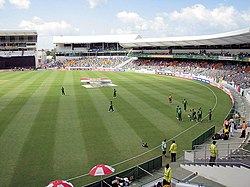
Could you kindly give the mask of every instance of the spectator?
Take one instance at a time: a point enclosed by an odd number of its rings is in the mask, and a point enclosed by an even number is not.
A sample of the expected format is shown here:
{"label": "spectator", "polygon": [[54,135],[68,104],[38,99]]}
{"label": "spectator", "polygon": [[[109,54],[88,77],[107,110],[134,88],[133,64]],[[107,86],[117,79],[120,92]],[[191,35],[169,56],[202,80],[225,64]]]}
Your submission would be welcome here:
{"label": "spectator", "polygon": [[175,140],[173,140],[171,145],[169,151],[171,155],[171,162],[176,162],[176,158],[177,148],[177,143],[176,145]]}
{"label": "spectator", "polygon": [[242,124],[242,130],[240,138],[245,138],[246,134],[246,132],[247,126],[245,121],[243,121]]}
{"label": "spectator", "polygon": [[218,150],[216,145],[216,141],[212,141],[214,142],[210,145],[209,149],[210,151],[210,158],[209,165],[212,166],[214,165],[216,158],[218,155]]}
{"label": "spectator", "polygon": [[166,185],[171,185],[172,175],[172,171],[173,173],[171,166],[170,168],[169,164],[166,164],[166,165],[164,169],[163,185],[163,186]]}

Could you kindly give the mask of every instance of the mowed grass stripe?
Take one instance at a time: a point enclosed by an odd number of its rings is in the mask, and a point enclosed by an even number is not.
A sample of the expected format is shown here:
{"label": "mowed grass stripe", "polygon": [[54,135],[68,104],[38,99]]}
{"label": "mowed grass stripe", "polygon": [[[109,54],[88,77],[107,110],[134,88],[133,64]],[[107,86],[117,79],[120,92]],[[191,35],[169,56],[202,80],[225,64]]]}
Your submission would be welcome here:
{"label": "mowed grass stripe", "polygon": [[[148,78],[150,77],[152,82],[160,82],[161,84],[160,88],[164,88],[163,89],[167,88],[166,91],[166,95],[168,98],[169,94],[173,95],[174,92],[174,98],[177,100],[183,100],[183,95],[185,95],[187,93],[191,94],[191,96],[197,93],[197,94],[200,93],[204,94],[204,87],[201,86],[197,84],[195,84],[196,81],[185,79],[168,76],[158,75],[147,75],[149,76],[144,75],[145,77],[138,76],[138,74],[133,75],[135,76],[139,79],[143,80],[144,83],[147,84],[147,76]],[[158,85],[160,84],[155,84],[155,86],[159,88]],[[183,81],[185,81],[185,84],[183,84]],[[203,99],[202,96],[201,99]]]}
{"label": "mowed grass stripe", "polygon": [[[155,119],[156,120],[153,116],[154,112],[155,113],[159,111],[150,108],[146,102],[141,99],[140,100],[141,93],[136,91],[136,90],[131,91],[129,87],[118,92],[118,95],[119,101],[114,101],[114,105],[116,109],[117,112],[122,115],[125,120],[130,126],[130,127],[134,129],[139,136],[144,140],[150,139],[154,139],[155,135],[164,133],[163,132],[163,130],[157,127]],[[149,134],[145,132],[150,132],[148,131],[152,132]],[[119,87],[116,88],[119,90]]]}
{"label": "mowed grass stripe", "polygon": [[[144,75],[145,77],[140,76],[137,74],[133,74],[135,75],[131,75],[136,77],[136,81],[140,80],[144,83],[142,84],[145,85],[150,84],[152,89],[156,89],[160,90],[164,94],[165,92],[165,99],[167,103],[168,101],[168,96],[171,94],[173,98],[173,106],[180,105],[178,106],[183,107],[183,106],[182,102],[185,97],[189,102],[190,100],[188,107],[191,108],[196,108],[203,107],[206,102],[208,97],[214,98],[212,97],[214,97],[210,91],[204,87],[201,86],[196,82],[192,80],[182,79],[180,78],[170,77],[159,75],[147,75],[149,76]],[[185,84],[183,84],[183,81],[185,81]]]}
{"label": "mowed grass stripe", "polygon": [[[161,113],[168,117],[167,121],[173,124],[174,123],[176,123],[175,117],[174,119],[173,116],[176,116],[176,106],[181,103],[175,101],[175,99],[174,99],[172,104],[169,103],[168,96],[170,95],[166,94],[169,90],[169,88],[164,85],[165,84],[155,82],[145,81],[147,82],[142,81],[141,83],[137,88],[140,88],[141,92],[147,91],[150,94],[146,94],[148,98],[153,97],[150,99],[156,101],[154,102],[159,102],[163,103],[158,107],[161,107],[160,112],[161,110]],[[175,93],[174,91],[172,96],[173,98],[175,97]],[[142,86],[144,87],[140,87],[140,85],[144,85]],[[151,95],[150,93],[151,91]]]}
{"label": "mowed grass stripe", "polygon": [[[183,110],[183,104],[182,102],[184,98],[186,98],[188,102],[187,108],[187,112],[183,112],[183,121],[185,121],[185,117],[188,121],[187,114],[191,113],[188,111],[193,108],[197,110],[201,107],[203,111],[203,112],[207,113],[208,109],[213,107],[213,103],[215,103],[215,98],[213,94],[206,86],[210,85],[206,85],[198,83],[198,82],[185,79],[174,78],[172,77],[168,77],[158,76],[160,75],[154,76],[150,75],[148,76],[153,78],[151,79],[155,79],[155,77],[167,79],[169,78],[170,80],[174,79],[177,79],[177,81],[185,81],[185,84],[184,84],[177,89],[172,90],[173,101],[172,105],[168,105],[173,109],[169,112],[175,112],[176,110],[176,106],[179,105]],[[158,81],[159,83],[159,79],[158,79],[153,82],[155,82],[155,86],[159,88],[163,93],[168,93],[169,91],[164,89],[166,89],[166,88],[165,84],[159,86]],[[144,80],[143,78],[143,85],[151,84],[150,83],[151,81],[145,78]],[[208,97],[210,102],[211,107],[207,107],[207,103]],[[135,78],[137,79],[135,80],[141,79],[140,76]],[[178,89],[183,89],[182,91],[178,91]],[[196,122],[191,122],[187,122],[193,124]],[[166,96],[166,100],[168,103],[168,99]],[[172,81],[176,82],[176,80]]]}
{"label": "mowed grass stripe", "polygon": [[[0,148],[1,146],[0,153],[1,157],[0,162],[0,168],[5,168],[0,170],[1,185],[5,186],[9,186],[10,181],[12,176],[18,159],[24,143],[27,136],[33,124],[35,118],[38,113],[40,106],[43,101],[43,97],[41,97],[41,92],[47,89],[46,85],[46,81],[51,74],[52,73],[42,74],[38,77],[35,77],[34,82],[33,81],[34,86],[31,85],[29,89],[31,93],[27,93],[27,101],[15,115],[11,120],[7,128],[4,132],[0,138]],[[41,82],[41,80],[44,81],[45,82]],[[33,77],[30,78],[33,79]]]}
{"label": "mowed grass stripe", "polygon": [[49,78],[52,81],[45,81],[47,82],[46,86],[48,87],[44,93],[44,99],[37,114],[32,127],[26,139],[14,172],[11,182],[10,186],[36,186],[47,185],[49,179],[54,178],[55,174],[53,169],[54,157],[53,158],[54,152],[55,138],[57,118],[56,114],[58,109],[60,97],[58,95],[58,87],[54,86],[54,84],[62,82],[63,77],[64,75],[59,72],[53,72],[53,76]]}
{"label": "mowed grass stripe", "polygon": [[[130,84],[125,88],[131,92],[135,93],[149,106],[141,106],[141,110],[146,110],[147,108],[153,111],[149,112],[150,119],[155,122],[153,124],[163,131],[162,136],[166,136],[166,131],[168,132],[167,135],[169,137],[168,133],[172,130],[174,132],[178,132],[186,127],[179,126],[175,126],[177,122],[175,119],[176,114],[175,110],[176,105],[169,105],[167,98],[165,101],[164,99],[166,91],[165,90],[164,85],[159,85],[160,83],[156,81],[152,81],[152,76],[148,75],[149,77],[142,79],[136,76],[141,74],[135,74],[127,76],[127,74],[121,73],[111,74],[111,80],[113,75],[116,76],[112,78],[114,78],[118,84],[124,82]],[[122,91],[123,87],[121,86],[117,86],[118,94],[124,95],[124,97],[127,97],[127,93]],[[173,129],[168,128],[173,126]],[[137,102],[141,104],[143,102]],[[149,115],[146,113],[147,117]],[[173,133],[170,135],[173,136]],[[143,80],[146,79],[146,81]],[[123,85],[125,84],[120,84]]]}
{"label": "mowed grass stripe", "polygon": [[[22,85],[25,83],[30,84],[30,80],[31,81],[29,78],[34,76],[34,80],[35,78],[36,80],[36,76],[40,76],[42,75],[40,74],[34,74],[34,72],[22,72],[22,74],[18,75],[14,72],[10,72],[10,74],[11,76],[6,79],[5,84],[0,84],[1,89],[0,90],[0,111],[7,105],[15,98],[18,93],[19,95],[19,90],[21,90],[23,88],[24,91],[27,86],[28,85]],[[35,76],[33,75],[37,75]]]}
{"label": "mowed grass stripe", "polygon": [[[83,174],[83,170],[91,158],[88,158],[88,155],[85,146],[86,143],[82,137],[80,123],[81,125],[81,117],[78,115],[82,115],[81,111],[78,111],[77,103],[78,103],[76,95],[81,95],[80,93],[76,93],[74,87],[76,86],[80,87],[79,81],[74,83],[73,77],[74,71],[70,72],[64,72],[65,74],[62,84],[65,88],[66,96],[60,96],[60,100],[58,109],[57,114],[56,135],[54,157],[54,167],[53,165],[54,170],[58,175],[55,177],[59,178],[64,179]],[[59,94],[61,89],[58,89]]]}
{"label": "mowed grass stripe", "polygon": [[24,76],[26,77],[28,73],[31,73],[31,75],[33,71],[28,71],[22,72],[24,71],[20,71],[16,72],[0,72],[0,81],[5,81],[1,83],[5,83],[4,84],[6,83],[10,83],[16,80],[16,79],[20,79]]}
{"label": "mowed grass stripe", "polygon": [[[151,108],[153,108],[158,111],[161,116],[158,116],[169,123],[176,123],[172,116],[175,115],[175,110],[173,110],[173,105],[169,104],[164,90],[165,90],[164,86],[160,85],[156,82],[151,82],[149,79],[146,79],[150,81],[143,82],[145,81],[140,80],[136,77],[128,77],[130,78],[125,77],[120,74],[121,75],[117,78],[120,79],[122,78],[123,81],[128,81],[133,82],[138,84],[130,84],[129,88],[131,91],[136,90],[136,92],[141,93],[140,98],[147,102],[147,104],[151,106]],[[156,119],[158,117],[156,116],[155,116]]]}
{"label": "mowed grass stripe", "polygon": [[[74,73],[74,82],[78,82],[74,87],[75,91],[78,110],[77,111],[80,118],[80,122],[81,131],[84,142],[89,142],[84,146],[86,147],[85,154],[87,154],[89,159],[88,163],[84,162],[84,165],[92,166],[86,169],[90,170],[94,166],[100,163],[106,163],[112,160],[109,154],[117,151],[111,138],[109,135],[108,131],[104,125],[103,119],[101,117],[98,113],[98,109],[104,106],[99,102],[94,102],[91,96],[94,91],[98,91],[98,89],[93,89],[91,90],[83,88],[80,84],[80,79],[82,76],[79,72]],[[93,99],[100,101],[98,97]]]}
{"label": "mowed grass stripe", "polygon": [[[183,121],[179,123],[176,120],[175,123],[171,124],[169,120],[165,120],[165,121],[162,128],[164,128],[167,132],[167,137],[172,137],[178,133],[179,132],[186,129],[188,124],[194,124],[195,122],[190,123],[188,116],[187,118],[187,113],[183,112],[183,116],[184,120]],[[147,88],[141,88],[145,85],[147,85],[146,83],[142,83],[137,79],[139,78],[135,77],[136,81],[132,79],[132,81],[130,80],[126,80],[126,77],[123,77],[124,78],[120,78],[125,82],[136,82],[139,84],[130,84],[131,87],[133,87],[133,89],[137,89],[141,87],[140,92],[144,93],[142,92],[145,90],[147,90]],[[174,115],[175,118],[175,108],[170,111],[168,110],[170,109],[166,108],[166,115],[170,115],[168,114],[172,112],[172,113],[169,117],[170,119],[172,114],[172,120]],[[141,98],[142,97],[150,98],[150,95],[153,95],[153,93],[150,93],[150,89],[147,96],[146,94],[148,93],[142,94]],[[155,82],[156,86],[162,88],[159,90],[161,90],[165,87],[157,85],[157,82]],[[148,84],[152,83],[151,82],[150,79],[147,79]],[[127,77],[132,78],[132,76],[127,76]],[[157,119],[157,113],[155,118]],[[119,74],[120,76],[124,74]],[[151,86],[147,86],[145,87],[149,87]],[[118,92],[119,94],[119,90],[118,88]],[[176,125],[176,123],[178,124],[180,125]],[[126,74],[123,75],[126,76]],[[211,95],[213,94],[211,93],[210,93]],[[167,105],[169,105],[168,102]],[[176,107],[176,105],[173,106]],[[171,134],[168,133],[172,132],[171,133]],[[153,99],[148,99],[151,100]],[[198,86],[200,86],[199,84]],[[126,93],[125,95],[127,95]],[[163,107],[165,107],[164,105]],[[174,122],[173,120],[172,122]],[[122,95],[122,92],[121,93]],[[149,102],[150,104],[150,101]]]}
{"label": "mowed grass stripe", "polygon": [[7,127],[8,125],[18,112],[28,100],[30,95],[37,89],[37,86],[40,81],[40,79],[43,79],[47,76],[42,74],[38,74],[34,76],[30,76],[24,81],[25,85],[21,84],[17,86],[10,92],[8,92],[8,90],[6,95],[0,98],[0,124],[0,137],[4,131]]}
{"label": "mowed grass stripe", "polygon": [[[119,102],[119,97],[114,99],[113,96],[113,88],[107,87],[103,87],[96,90],[91,91],[91,96],[93,101],[97,105],[101,103],[102,107],[97,108],[99,114],[103,120],[104,125],[108,132],[110,137],[111,137],[115,147],[117,151],[111,153],[115,155],[113,161],[112,159],[112,164],[122,161],[123,158],[124,160],[124,152],[126,152],[126,157],[128,158],[134,156],[135,156],[135,150],[134,148],[140,146],[141,149],[141,143],[142,137],[139,136],[133,128],[131,128],[130,124],[128,124],[120,113],[115,108],[115,112],[108,112],[109,105],[111,100],[115,103]],[[101,73],[97,73],[96,76],[99,77],[103,77],[106,75]],[[139,150],[137,148],[136,153],[139,153],[140,151],[144,151],[144,149]],[[127,145],[129,146],[124,146],[122,145]]]}

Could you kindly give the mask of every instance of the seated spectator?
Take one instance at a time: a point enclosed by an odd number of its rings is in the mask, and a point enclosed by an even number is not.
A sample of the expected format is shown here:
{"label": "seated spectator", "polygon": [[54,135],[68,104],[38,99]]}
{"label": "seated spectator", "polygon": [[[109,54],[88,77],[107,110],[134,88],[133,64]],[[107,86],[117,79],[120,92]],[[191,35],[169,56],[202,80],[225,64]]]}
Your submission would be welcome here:
{"label": "seated spectator", "polygon": [[130,180],[126,177],[124,178],[116,177],[115,180],[112,181],[112,187],[126,187],[130,185],[131,181],[128,181]]}
{"label": "seated spectator", "polygon": [[154,187],[162,187],[163,186],[161,182],[159,182],[155,184]]}
{"label": "seated spectator", "polygon": [[223,130],[223,134],[221,135],[221,139],[226,140],[230,139],[229,138],[229,129],[227,128]]}

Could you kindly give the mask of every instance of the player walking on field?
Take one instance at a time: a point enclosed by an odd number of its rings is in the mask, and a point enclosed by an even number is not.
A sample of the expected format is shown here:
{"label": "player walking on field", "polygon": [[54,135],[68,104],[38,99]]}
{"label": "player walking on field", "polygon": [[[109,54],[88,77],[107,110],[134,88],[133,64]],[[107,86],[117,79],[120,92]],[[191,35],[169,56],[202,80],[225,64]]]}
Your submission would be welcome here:
{"label": "player walking on field", "polygon": [[61,94],[64,95],[65,95],[65,91],[63,86],[61,89]]}
{"label": "player walking on field", "polygon": [[109,111],[114,112],[114,109],[112,101],[110,101],[110,106],[108,111],[111,112]]}
{"label": "player walking on field", "polygon": [[115,99],[116,97],[116,89],[114,87],[113,96]]}

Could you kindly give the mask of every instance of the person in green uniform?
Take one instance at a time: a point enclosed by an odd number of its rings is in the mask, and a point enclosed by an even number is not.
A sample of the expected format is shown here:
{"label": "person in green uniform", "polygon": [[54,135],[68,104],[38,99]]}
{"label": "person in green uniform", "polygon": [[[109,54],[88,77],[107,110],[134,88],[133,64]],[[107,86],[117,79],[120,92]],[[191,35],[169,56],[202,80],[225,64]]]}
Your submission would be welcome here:
{"label": "person in green uniform", "polygon": [[182,112],[181,107],[179,107],[178,112],[178,120],[181,121],[182,121]]}
{"label": "person in green uniform", "polygon": [[200,107],[197,113],[198,117],[198,118],[199,123],[202,119],[202,111],[201,107]]}
{"label": "person in green uniform", "polygon": [[177,105],[176,108],[176,117],[178,121],[178,115],[179,105]]}

